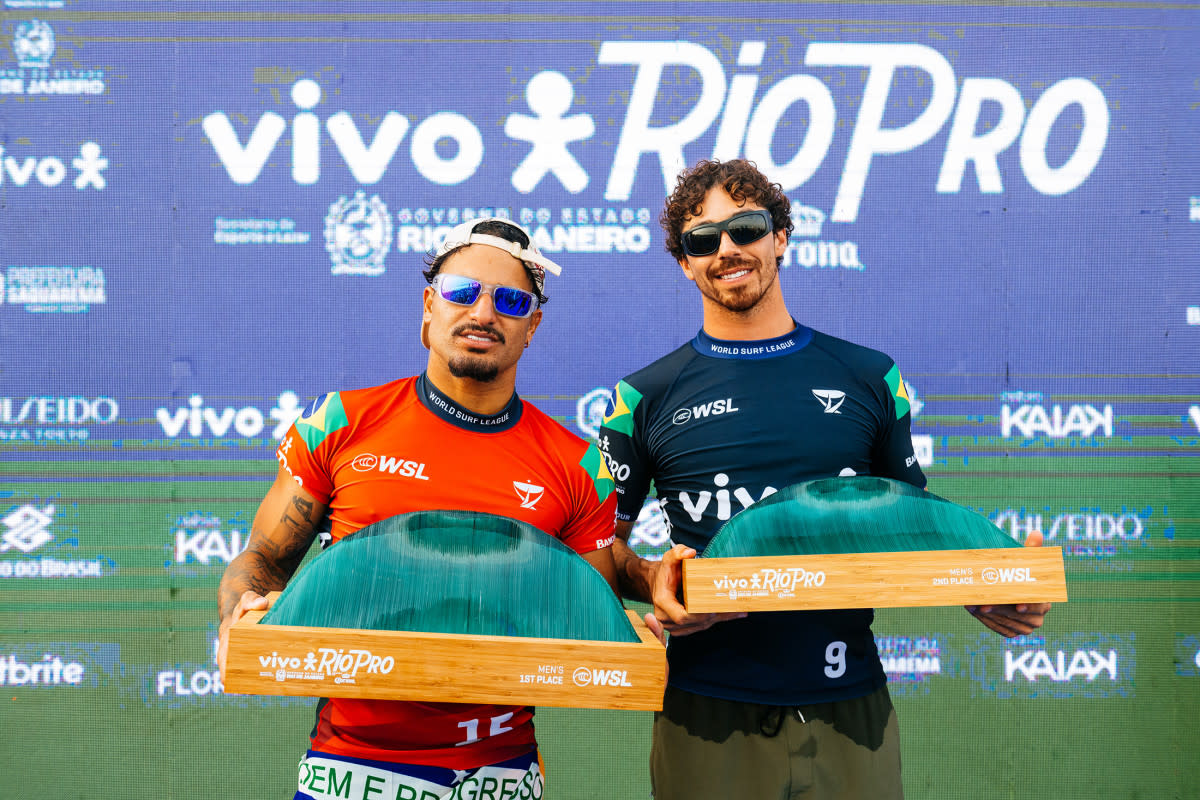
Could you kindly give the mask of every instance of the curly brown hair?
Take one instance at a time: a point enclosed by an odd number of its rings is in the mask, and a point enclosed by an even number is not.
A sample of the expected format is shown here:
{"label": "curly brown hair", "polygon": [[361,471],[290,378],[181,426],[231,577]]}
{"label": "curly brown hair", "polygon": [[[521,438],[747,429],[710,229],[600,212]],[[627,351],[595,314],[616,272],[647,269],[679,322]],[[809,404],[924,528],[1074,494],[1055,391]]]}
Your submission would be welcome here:
{"label": "curly brown hair", "polygon": [[790,201],[785,195],[780,184],[771,182],[757,168],[753,162],[741,158],[727,161],[703,160],[679,174],[676,187],[667,199],[659,221],[666,234],[665,248],[678,262],[686,258],[681,239],[685,219],[699,215],[704,197],[713,186],[719,185],[739,204],[753,202],[767,209],[771,215],[775,232],[785,228],[789,237],[794,227],[790,215]]}

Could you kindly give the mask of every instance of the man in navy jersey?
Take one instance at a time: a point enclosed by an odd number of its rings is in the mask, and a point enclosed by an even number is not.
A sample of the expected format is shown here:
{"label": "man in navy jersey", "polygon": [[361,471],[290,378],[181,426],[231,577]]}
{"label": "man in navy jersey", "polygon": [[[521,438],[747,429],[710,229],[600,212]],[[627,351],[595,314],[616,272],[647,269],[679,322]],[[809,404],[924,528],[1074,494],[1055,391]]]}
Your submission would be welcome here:
{"label": "man in navy jersey", "polygon": [[[693,340],[619,382],[598,439],[618,484],[617,539],[613,551],[624,593],[654,603],[654,617],[669,633],[669,682],[662,711],[655,716],[651,763],[652,786],[657,800],[717,798],[902,798],[898,727],[871,629],[873,610],[689,615],[677,599],[682,559],[696,556],[728,518],[787,484],[841,475],[875,475],[926,486],[911,444],[909,403],[897,365],[885,354],[810,329],[792,319],[781,292],[778,269],[792,228],[789,199],[748,161],[703,161],[682,173],[661,217],[668,250],[702,295],[703,327]],[[658,563],[639,559],[628,546],[628,537],[653,481],[675,545]],[[1040,626],[1048,604],[971,608],[986,626],[1006,636],[1025,634]]]}

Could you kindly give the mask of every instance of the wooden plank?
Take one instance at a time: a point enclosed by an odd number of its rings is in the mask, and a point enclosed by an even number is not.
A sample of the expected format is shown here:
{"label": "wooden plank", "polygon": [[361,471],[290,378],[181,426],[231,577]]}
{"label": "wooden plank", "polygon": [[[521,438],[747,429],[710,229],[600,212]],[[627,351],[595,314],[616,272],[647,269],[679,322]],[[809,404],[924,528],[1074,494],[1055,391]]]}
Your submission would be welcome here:
{"label": "wooden plank", "polygon": [[684,602],[689,612],[749,611],[979,605],[1030,602],[1063,602],[1068,600],[1061,547],[1013,548],[750,557],[738,558],[689,559],[682,562]]}
{"label": "wooden plank", "polygon": [[638,710],[661,710],[666,677],[666,651],[635,612],[626,611],[641,641],[634,643],[262,625],[258,624],[265,612],[250,612],[231,628],[224,686],[227,693],[503,704]]}

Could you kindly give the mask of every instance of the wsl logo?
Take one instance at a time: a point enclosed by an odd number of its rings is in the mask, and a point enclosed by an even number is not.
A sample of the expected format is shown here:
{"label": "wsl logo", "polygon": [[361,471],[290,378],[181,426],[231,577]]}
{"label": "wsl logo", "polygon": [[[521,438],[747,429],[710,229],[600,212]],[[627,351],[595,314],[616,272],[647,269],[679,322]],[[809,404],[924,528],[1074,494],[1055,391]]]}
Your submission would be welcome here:
{"label": "wsl logo", "polygon": [[1027,583],[1036,582],[1037,578],[1031,574],[1030,568],[1026,567],[1016,568],[1003,568],[987,567],[982,570],[981,577],[982,582],[989,585],[1019,583]]}
{"label": "wsl logo", "polygon": [[352,461],[351,465],[354,470],[360,472],[370,472],[374,471],[411,478],[418,480],[429,480],[429,476],[424,474],[426,463],[413,461],[390,456],[380,456],[368,453],[359,455]]}
{"label": "wsl logo", "polygon": [[580,667],[572,672],[572,679],[577,686],[584,687],[590,686],[619,688],[632,686],[628,679],[628,672],[624,670],[591,669],[584,667]]}
{"label": "wsl logo", "polygon": [[393,229],[387,206],[375,195],[368,199],[362,191],[357,191],[352,199],[342,196],[330,206],[325,222],[326,249],[331,259],[333,274],[380,275],[385,271],[384,261],[392,242]]}
{"label": "wsl logo", "polygon": [[683,425],[695,419],[701,419],[706,417],[737,413],[740,409],[734,405],[732,398],[725,398],[693,406],[680,408],[672,415],[672,423],[676,425]]}

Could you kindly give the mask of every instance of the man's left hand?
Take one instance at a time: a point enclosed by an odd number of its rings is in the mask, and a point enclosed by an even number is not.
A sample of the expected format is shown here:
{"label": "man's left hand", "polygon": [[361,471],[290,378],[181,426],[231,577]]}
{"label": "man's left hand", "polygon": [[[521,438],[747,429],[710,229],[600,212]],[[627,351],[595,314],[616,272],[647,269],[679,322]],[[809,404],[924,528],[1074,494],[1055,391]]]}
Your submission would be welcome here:
{"label": "man's left hand", "polygon": [[[986,627],[1007,638],[1030,634],[1043,624],[1045,616],[1051,608],[1051,603],[1020,603],[1014,604],[979,606],[967,606],[966,609],[980,620]],[[1024,545],[1030,547],[1042,546],[1043,534],[1037,530],[1029,534]]]}

